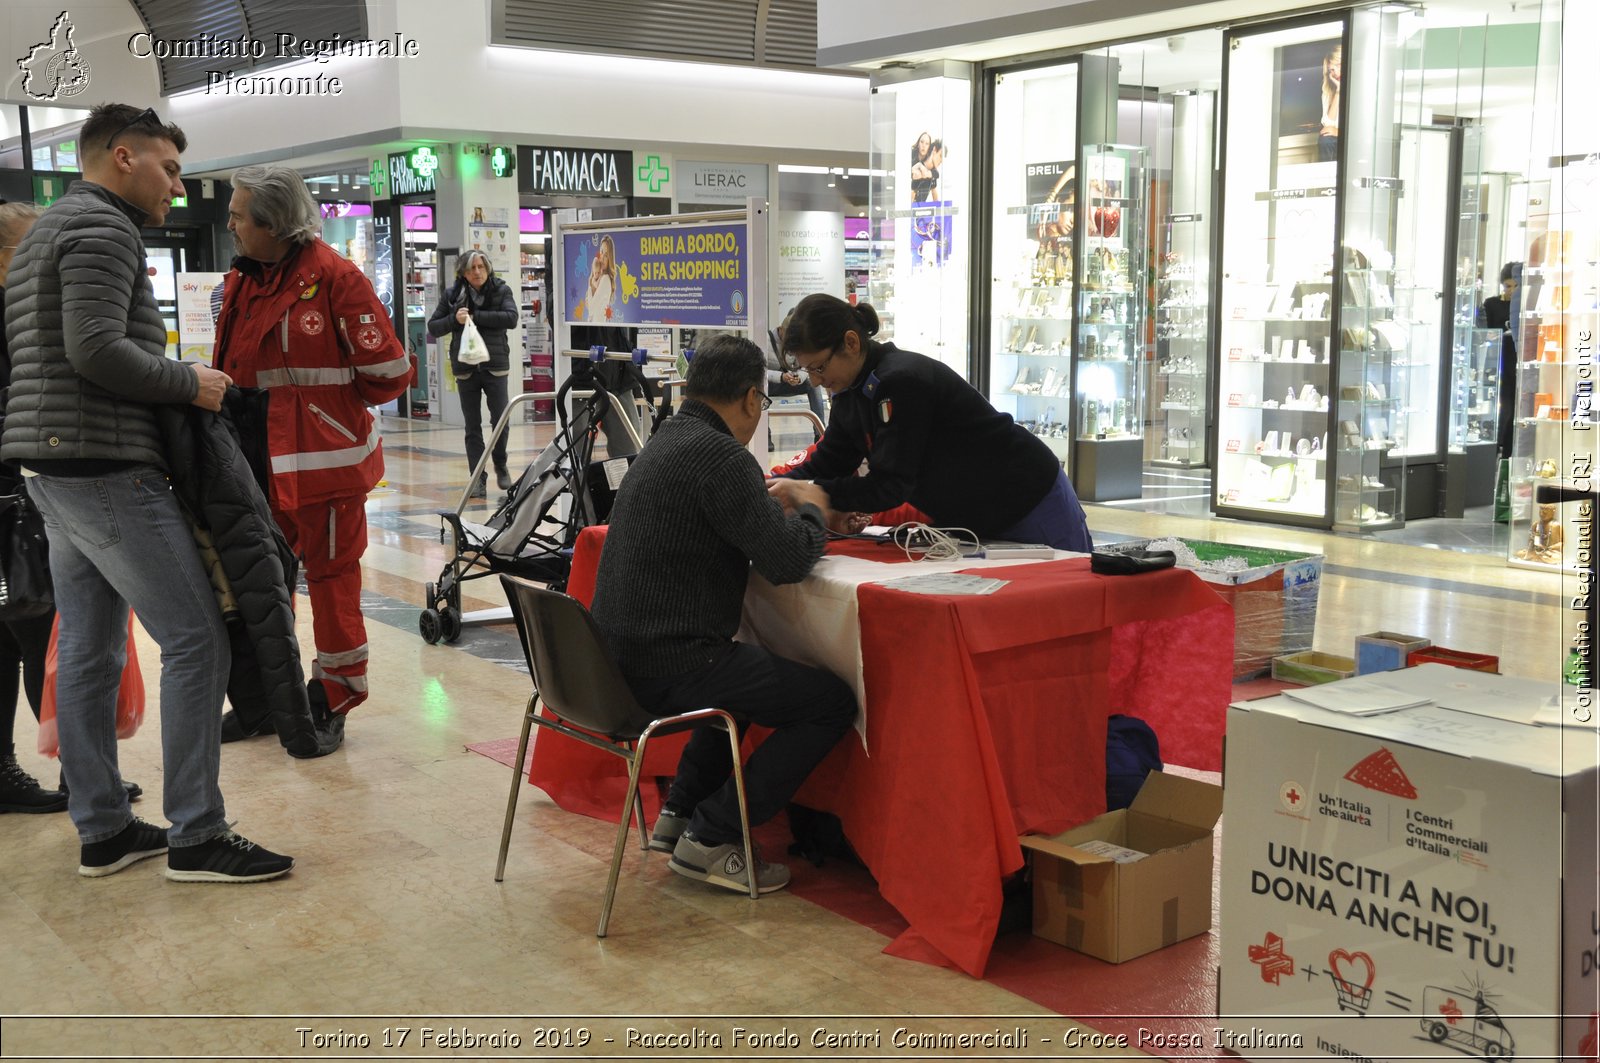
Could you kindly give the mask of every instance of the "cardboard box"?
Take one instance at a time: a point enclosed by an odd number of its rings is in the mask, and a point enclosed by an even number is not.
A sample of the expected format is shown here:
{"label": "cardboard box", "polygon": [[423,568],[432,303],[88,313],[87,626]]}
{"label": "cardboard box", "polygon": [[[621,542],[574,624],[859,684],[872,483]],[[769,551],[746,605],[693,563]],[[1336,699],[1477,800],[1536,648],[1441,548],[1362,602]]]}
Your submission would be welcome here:
{"label": "cardboard box", "polygon": [[[1150,773],[1130,808],[1112,811],[1056,836],[1022,836],[1020,844],[1033,852],[1033,934],[1110,962],[1119,963],[1210,930],[1212,907],[1213,829],[1222,810],[1222,789],[1214,785],[1156,771]],[[1136,861],[1096,843],[1147,853]]]}
{"label": "cardboard box", "polygon": [[1498,673],[1498,657],[1494,655],[1455,650],[1439,646],[1430,646],[1408,654],[1408,666],[1413,667],[1426,663],[1439,663],[1463,669],[1492,673]]}
{"label": "cardboard box", "polygon": [[1363,675],[1378,672],[1398,670],[1408,666],[1408,654],[1428,648],[1432,640],[1418,636],[1385,631],[1379,631],[1356,637],[1356,653],[1357,673]]}
{"label": "cardboard box", "polygon": [[[1594,1015],[1600,1008],[1600,877],[1596,849],[1600,749],[1592,726],[1540,727],[1428,705],[1365,717],[1325,711],[1281,696],[1232,706],[1228,716],[1220,887],[1219,1042],[1255,1059],[1511,1059],[1591,1058]],[[1474,695],[1476,706],[1535,704],[1561,687],[1461,670],[1451,677],[1449,696]],[[1576,723],[1591,713],[1568,688],[1562,709]]]}
{"label": "cardboard box", "polygon": [[1271,676],[1276,680],[1304,685],[1322,684],[1350,677],[1356,674],[1356,661],[1352,658],[1315,651],[1306,651],[1273,658]]}

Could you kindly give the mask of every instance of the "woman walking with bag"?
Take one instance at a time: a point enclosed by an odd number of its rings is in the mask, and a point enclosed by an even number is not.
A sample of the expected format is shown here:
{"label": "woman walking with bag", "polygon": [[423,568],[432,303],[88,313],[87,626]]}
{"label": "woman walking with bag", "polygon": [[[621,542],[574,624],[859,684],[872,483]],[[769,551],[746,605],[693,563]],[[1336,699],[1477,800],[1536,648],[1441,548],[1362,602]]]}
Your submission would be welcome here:
{"label": "woman walking with bag", "polygon": [[[468,469],[476,468],[485,448],[482,424],[482,402],[487,399],[491,428],[500,421],[507,405],[510,358],[509,331],[517,326],[519,314],[516,298],[508,285],[495,275],[485,253],[472,249],[458,260],[456,282],[446,290],[428,323],[429,333],[438,338],[450,333],[449,358],[457,383],[463,415]],[[507,440],[503,433],[495,442],[492,456],[497,483],[500,490],[509,490],[513,484],[507,467]],[[485,481],[481,477],[471,486],[474,497],[486,497]]]}

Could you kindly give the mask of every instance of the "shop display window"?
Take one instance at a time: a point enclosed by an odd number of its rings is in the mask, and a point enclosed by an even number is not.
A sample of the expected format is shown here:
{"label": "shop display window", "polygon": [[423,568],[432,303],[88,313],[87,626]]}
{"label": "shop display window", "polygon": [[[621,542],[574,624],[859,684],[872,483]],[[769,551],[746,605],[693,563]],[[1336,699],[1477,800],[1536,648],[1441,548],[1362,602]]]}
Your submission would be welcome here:
{"label": "shop display window", "polygon": [[1204,90],[1166,94],[1161,99],[1169,126],[1162,131],[1163,140],[1172,145],[1171,180],[1166,213],[1155,217],[1156,260],[1153,264],[1157,285],[1153,309],[1155,360],[1147,392],[1149,435],[1145,458],[1154,464],[1187,467],[1207,466],[1210,387],[1209,328],[1210,324],[1211,206],[1211,164],[1213,153],[1216,92]]}
{"label": "shop display window", "polygon": [[[1340,90],[1344,82],[1345,25],[1341,19],[1230,35],[1226,57],[1222,182],[1223,237],[1217,302],[1219,359],[1216,413],[1216,502],[1219,513],[1326,525],[1332,451],[1343,446],[1359,453],[1381,426],[1358,401],[1335,415],[1333,361],[1340,349],[1335,335],[1339,169]],[[1351,334],[1349,346],[1365,349],[1367,336]],[[1352,380],[1350,396],[1365,399],[1365,388]],[[1359,479],[1352,505],[1361,506]]]}
{"label": "shop display window", "polygon": [[916,69],[887,71],[875,77],[871,106],[871,169],[874,174],[869,192],[869,213],[892,238],[874,243],[866,301],[878,311],[882,326],[879,338],[945,362],[963,376],[971,376],[967,345],[970,200],[967,175],[971,172],[971,86],[967,68],[959,63],[938,63]]}
{"label": "shop display window", "polygon": [[1079,270],[1077,331],[1076,439],[1079,451],[1077,483],[1080,496],[1092,501],[1139,496],[1143,453],[1140,385],[1147,349],[1146,225],[1146,150],[1141,147],[1125,145],[1086,145],[1083,150],[1082,183],[1078,195]]}
{"label": "shop display window", "polygon": [[1065,465],[1071,458],[1073,279],[1076,266],[1075,237],[1079,233],[1076,118],[1079,72],[1075,64],[1001,73],[995,77],[991,236],[990,401],[1045,441]]}
{"label": "shop display window", "polygon": [[1511,514],[1511,563],[1521,566],[1579,570],[1580,536],[1563,532],[1585,521],[1593,504],[1574,499],[1540,501],[1541,486],[1592,491],[1596,453],[1593,392],[1596,375],[1596,330],[1600,325],[1600,264],[1600,165],[1600,157],[1585,155],[1565,158],[1548,179],[1534,183],[1530,194],[1529,245],[1523,276],[1517,371],[1518,401],[1509,471]]}
{"label": "shop display window", "polygon": [[1402,87],[1420,62],[1420,39],[1409,14],[1390,5],[1354,11],[1337,21],[1295,23],[1236,34],[1230,38],[1223,173],[1224,247],[1220,288],[1217,509],[1221,512],[1291,523],[1369,530],[1402,523],[1408,482],[1417,474],[1434,484],[1439,432],[1440,288],[1445,269],[1434,230],[1445,220],[1441,211],[1424,227],[1421,214],[1444,197],[1418,198],[1410,214],[1399,207],[1408,185],[1443,188],[1449,171],[1423,173],[1419,153],[1400,150],[1408,128],[1416,136],[1416,113],[1409,115]]}

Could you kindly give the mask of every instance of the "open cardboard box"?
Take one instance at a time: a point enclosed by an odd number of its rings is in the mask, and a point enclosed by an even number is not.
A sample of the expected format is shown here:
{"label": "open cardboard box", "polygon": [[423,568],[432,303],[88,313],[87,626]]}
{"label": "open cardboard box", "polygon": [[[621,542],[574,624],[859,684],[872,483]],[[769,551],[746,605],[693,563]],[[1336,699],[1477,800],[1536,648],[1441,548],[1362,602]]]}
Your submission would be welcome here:
{"label": "open cardboard box", "polygon": [[[1130,808],[1108,812],[1085,824],[1053,836],[1023,836],[1020,845],[1033,851],[1034,935],[1117,964],[1210,930],[1212,907],[1213,829],[1222,811],[1222,789],[1218,786],[1156,771],[1150,773]],[[1148,854],[1129,863],[1091,851],[1099,842]]]}

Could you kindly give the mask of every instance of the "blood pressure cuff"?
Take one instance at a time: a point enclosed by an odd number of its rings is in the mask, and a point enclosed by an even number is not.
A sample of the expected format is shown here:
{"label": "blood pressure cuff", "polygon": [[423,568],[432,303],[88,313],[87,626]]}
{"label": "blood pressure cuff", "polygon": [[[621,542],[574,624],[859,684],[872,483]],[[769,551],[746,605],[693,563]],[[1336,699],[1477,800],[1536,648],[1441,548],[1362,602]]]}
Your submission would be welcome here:
{"label": "blood pressure cuff", "polygon": [[1176,563],[1176,555],[1171,551],[1151,551],[1141,546],[1125,551],[1096,551],[1091,554],[1091,568],[1093,572],[1106,575],[1131,575],[1174,567]]}

